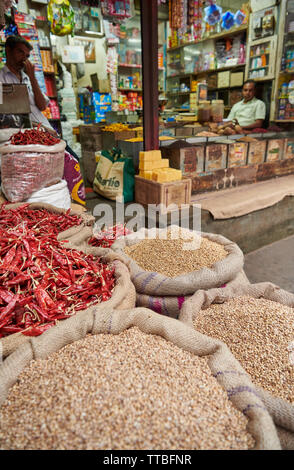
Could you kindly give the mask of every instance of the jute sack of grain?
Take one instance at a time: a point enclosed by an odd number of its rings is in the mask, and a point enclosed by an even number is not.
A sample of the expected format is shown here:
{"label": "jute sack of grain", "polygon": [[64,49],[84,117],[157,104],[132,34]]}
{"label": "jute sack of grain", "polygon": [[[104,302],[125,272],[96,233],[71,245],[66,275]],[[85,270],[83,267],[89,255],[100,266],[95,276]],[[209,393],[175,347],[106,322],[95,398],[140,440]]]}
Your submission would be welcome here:
{"label": "jute sack of grain", "polygon": [[[102,310],[97,307],[66,320],[44,333],[41,337],[33,338],[19,348],[0,364],[0,436],[1,448],[37,449],[161,449],[232,449],[238,446],[263,450],[281,450],[280,443],[273,421],[258,395],[249,377],[225,345],[221,342],[198,333],[188,325],[143,308],[120,311],[111,309],[105,304]],[[102,341],[101,349],[96,353],[96,345]],[[136,334],[138,339],[134,343],[131,336]],[[51,388],[58,400],[52,399]],[[43,406],[31,406],[40,401]],[[246,447],[244,443],[244,429],[246,433]],[[54,369],[60,363],[59,370]]]}
{"label": "jute sack of grain", "polygon": [[[174,318],[178,318],[181,310],[185,301],[189,300],[192,296],[191,295],[185,296],[155,296],[147,295],[136,293],[136,307],[145,307],[150,309],[158,313]],[[249,285],[250,283],[243,269],[241,272],[237,274],[236,278],[220,287],[224,289],[231,288],[235,286],[245,285]]]}
{"label": "jute sack of grain", "polygon": [[[179,316],[179,320],[193,327],[201,333],[225,342],[236,358],[242,365],[253,381],[260,397],[271,415],[277,427],[283,447],[294,450],[294,391],[293,387],[294,371],[294,294],[288,292],[271,283],[264,282],[230,289],[213,289],[209,291],[199,291],[184,304]],[[225,373],[230,374],[229,370]]]}
{"label": "jute sack of grain", "polygon": [[[64,240],[69,239],[73,236],[82,231],[86,227],[94,225],[95,219],[92,215],[71,209],[68,213],[69,215],[78,217],[80,224],[73,226],[68,229],[63,231],[58,234],[58,240]],[[54,214],[66,214],[67,212],[66,210],[44,203],[28,203],[30,204],[25,204],[29,210],[41,210],[43,209]],[[4,210],[13,210],[23,206],[23,203],[14,203],[12,204],[8,204],[4,206]],[[44,217],[43,224],[46,224],[46,217]]]}
{"label": "jute sack of grain", "polygon": [[[111,248],[124,257],[130,268],[131,278],[136,288],[137,293],[155,297],[162,296],[185,296],[193,294],[199,289],[208,289],[221,286],[231,281],[242,271],[244,263],[244,255],[237,245],[221,235],[205,233],[201,234],[172,225],[167,229],[173,239],[159,239],[166,235],[166,229],[153,229],[149,230],[144,228],[115,242]],[[182,264],[183,274],[173,275],[174,271]],[[144,257],[140,263],[135,261],[134,256]],[[200,262],[202,245],[206,245],[204,253]],[[132,250],[131,255],[125,252]],[[142,263],[149,268],[141,267]],[[187,237],[184,242],[181,237]],[[187,238],[192,236],[192,242]],[[201,263],[208,263],[202,267]],[[180,243],[183,248],[178,248]],[[138,250],[136,254],[133,249]],[[168,269],[171,275],[167,274]],[[211,256],[210,260],[206,259]],[[197,270],[195,267],[198,263]]]}
{"label": "jute sack of grain", "polygon": [[[91,312],[94,308],[96,312],[102,311],[105,308],[113,308],[122,309],[122,310],[135,307],[135,302],[136,296],[135,289],[130,279],[130,275],[128,267],[121,261],[120,256],[109,250],[105,250],[93,247],[83,248],[73,245],[70,242],[65,245],[67,249],[78,249],[87,255],[93,255],[99,257],[105,262],[111,264],[115,267],[115,274],[116,282],[110,299],[104,302],[92,306],[85,310],[79,311],[75,314],[80,316],[81,312],[87,311]],[[0,357],[6,357],[9,355],[22,344],[30,340],[30,337],[18,332],[0,339]],[[61,320],[62,322],[67,320]]]}

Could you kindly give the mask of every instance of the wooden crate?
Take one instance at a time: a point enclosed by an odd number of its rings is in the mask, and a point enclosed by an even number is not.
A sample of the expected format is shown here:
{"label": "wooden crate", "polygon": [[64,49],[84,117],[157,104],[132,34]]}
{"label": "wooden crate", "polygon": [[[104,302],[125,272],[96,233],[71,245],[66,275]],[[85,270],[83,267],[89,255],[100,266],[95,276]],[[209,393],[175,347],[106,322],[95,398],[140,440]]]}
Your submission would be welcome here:
{"label": "wooden crate", "polygon": [[204,171],[204,167],[205,145],[193,146],[189,144],[183,144],[183,146],[175,146],[177,144],[165,147],[161,147],[162,157],[164,158],[168,158],[170,163],[170,167],[182,170],[183,176],[188,176],[195,173],[201,173]]}
{"label": "wooden crate", "polygon": [[107,131],[103,131],[102,136],[102,142],[103,150],[110,150],[114,147],[117,146],[118,141],[121,140],[126,140],[136,138],[136,131],[130,130],[126,130],[122,131],[111,132]]}
{"label": "wooden crate", "polygon": [[91,151],[85,150],[82,149],[82,156],[84,171],[84,175],[88,183],[89,182],[92,186],[95,177],[95,173],[97,164],[96,160],[95,151]]}
{"label": "wooden crate", "polygon": [[163,204],[166,208],[172,204],[179,206],[180,205],[190,204],[191,198],[191,179],[184,179],[184,180],[166,183],[160,183],[145,179],[135,175],[135,202],[144,206],[152,204],[158,205]]}

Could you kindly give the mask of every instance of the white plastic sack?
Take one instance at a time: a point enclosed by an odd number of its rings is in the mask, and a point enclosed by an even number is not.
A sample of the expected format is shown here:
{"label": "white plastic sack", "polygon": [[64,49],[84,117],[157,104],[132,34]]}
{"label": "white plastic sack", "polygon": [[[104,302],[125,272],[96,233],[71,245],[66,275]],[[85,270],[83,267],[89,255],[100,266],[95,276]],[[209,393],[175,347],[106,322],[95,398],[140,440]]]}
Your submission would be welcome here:
{"label": "white plastic sack", "polygon": [[71,208],[71,199],[67,184],[65,180],[63,180],[58,183],[48,187],[42,189],[32,194],[30,198],[25,201],[30,203],[43,202],[50,204],[53,206],[66,210]]}

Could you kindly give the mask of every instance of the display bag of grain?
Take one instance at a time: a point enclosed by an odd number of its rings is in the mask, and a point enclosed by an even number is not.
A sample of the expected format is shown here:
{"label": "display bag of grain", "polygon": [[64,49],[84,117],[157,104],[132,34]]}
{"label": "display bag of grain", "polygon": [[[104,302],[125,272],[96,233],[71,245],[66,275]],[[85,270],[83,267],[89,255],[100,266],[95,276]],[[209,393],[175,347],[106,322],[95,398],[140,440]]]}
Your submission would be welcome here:
{"label": "display bag of grain", "polygon": [[[253,384],[225,345],[219,341],[208,338],[183,323],[143,308],[120,311],[107,308],[105,303],[103,311],[96,309],[68,319],[46,332],[39,338],[33,338],[4,360],[0,368],[0,449],[150,450],[195,449],[280,449],[280,444],[273,421],[256,392]],[[234,370],[235,374],[227,375],[218,373],[223,370]],[[242,388],[241,394],[233,392]]]}
{"label": "display bag of grain", "polygon": [[[214,289],[207,291],[199,291],[183,305],[179,319],[185,323],[193,327],[200,333],[224,342],[228,346],[235,357],[250,376],[257,389],[259,395],[273,418],[279,432],[283,448],[294,450],[294,359],[293,355],[294,347],[294,295],[270,283],[260,283],[229,289]],[[230,369],[221,369],[220,374],[231,376]]]}
{"label": "display bag of grain", "polygon": [[112,251],[93,247],[77,246],[77,235],[81,236],[84,232],[91,233],[91,227],[85,227],[71,238],[59,240],[58,229],[69,226],[68,222],[76,222],[76,218],[59,213],[53,219],[53,213],[43,211],[40,218],[36,217],[38,210],[27,211],[26,207],[17,208],[17,214],[24,213],[20,222],[12,210],[5,210],[0,213],[1,228],[0,249],[0,271],[1,275],[0,298],[0,347],[1,355],[6,357],[30,337],[40,335],[60,321],[85,310],[89,310],[98,304],[107,303],[113,308],[130,308],[135,306],[135,289],[130,279],[128,267],[122,263],[121,257]]}
{"label": "display bag of grain", "polygon": [[247,282],[246,277],[243,272],[244,258],[243,253],[237,245],[221,235],[195,232],[173,225],[165,229],[143,229],[118,240],[112,245],[112,249],[123,256],[130,268],[131,278],[136,288],[137,296],[137,306],[145,306],[151,308],[157,312],[176,317],[185,299],[200,289],[207,289],[215,287],[220,287],[234,280],[239,276],[237,282]]}

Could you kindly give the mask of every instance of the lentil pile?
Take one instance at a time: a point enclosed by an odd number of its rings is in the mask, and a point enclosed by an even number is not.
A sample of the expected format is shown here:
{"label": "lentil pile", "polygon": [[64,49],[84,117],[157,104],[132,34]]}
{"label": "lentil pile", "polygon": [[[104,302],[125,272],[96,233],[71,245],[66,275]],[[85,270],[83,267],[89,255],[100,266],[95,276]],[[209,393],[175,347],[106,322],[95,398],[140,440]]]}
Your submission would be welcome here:
{"label": "lentil pile", "polygon": [[145,239],[136,244],[126,247],[123,251],[130,257],[135,260],[138,265],[146,271],[157,272],[172,278],[184,274],[203,269],[204,267],[211,268],[215,263],[224,259],[229,254],[223,246],[193,233],[193,238],[188,238],[189,233],[181,228],[178,239],[173,239],[171,230],[167,232],[167,239]]}
{"label": "lentil pile", "polygon": [[212,304],[209,308],[200,311],[193,320],[194,327],[197,331],[225,342],[255,383],[274,395],[294,404],[294,390],[293,386],[294,380],[293,344],[294,336],[294,309],[263,298],[258,299],[245,296],[241,296],[229,300],[222,304]]}
{"label": "lentil pile", "polygon": [[247,418],[231,404],[225,392],[212,375],[205,360],[181,349],[161,337],[143,333],[135,326],[117,335],[106,334],[90,335],[81,340],[66,346],[46,359],[32,361],[19,377],[18,382],[11,389],[7,399],[0,410],[0,449],[73,449],[89,450],[110,449],[114,450],[167,449],[246,449],[254,447],[254,440],[246,430]]}

